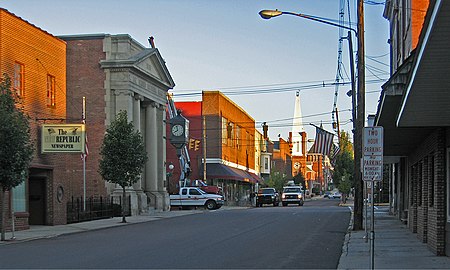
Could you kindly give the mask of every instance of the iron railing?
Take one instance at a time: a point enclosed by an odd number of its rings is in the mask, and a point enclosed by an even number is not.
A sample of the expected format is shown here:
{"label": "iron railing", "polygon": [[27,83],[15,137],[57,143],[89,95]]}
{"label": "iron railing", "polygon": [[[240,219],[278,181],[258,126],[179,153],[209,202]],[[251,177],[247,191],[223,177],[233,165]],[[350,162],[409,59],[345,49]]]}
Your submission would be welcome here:
{"label": "iron railing", "polygon": [[131,196],[127,196],[125,202],[126,203],[122,203],[122,197],[113,197],[109,198],[99,197],[91,197],[86,200],[86,208],[84,211],[84,204],[82,198],[76,198],[72,197],[71,201],[67,202],[67,223],[75,223],[94,220],[101,219],[111,218],[113,217],[122,216],[122,207],[124,207],[126,216],[127,215],[128,217],[131,213]]}

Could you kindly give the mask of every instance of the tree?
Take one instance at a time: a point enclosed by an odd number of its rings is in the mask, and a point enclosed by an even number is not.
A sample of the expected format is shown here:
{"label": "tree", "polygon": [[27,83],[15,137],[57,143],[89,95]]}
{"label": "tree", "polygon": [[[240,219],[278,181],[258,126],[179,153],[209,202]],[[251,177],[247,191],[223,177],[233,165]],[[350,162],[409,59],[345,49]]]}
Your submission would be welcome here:
{"label": "tree", "polygon": [[306,188],[305,179],[305,178],[302,172],[300,172],[296,175],[295,175],[293,179],[295,184],[298,185],[300,185],[304,187],[305,188]]}
{"label": "tree", "polygon": [[350,175],[349,181],[353,182],[353,173],[354,163],[353,158],[351,153],[344,151],[337,155],[334,166],[333,179],[335,185],[338,186],[343,177],[347,175]]}
{"label": "tree", "polygon": [[[140,132],[135,130],[132,123],[127,121],[127,111],[122,111],[117,114],[116,118],[107,129],[100,151],[101,159],[99,165],[99,172],[105,181],[120,185],[123,191],[122,196],[122,201],[125,202],[126,193],[125,189],[138,181],[143,168],[148,159],[143,140]],[[125,212],[125,208],[122,206],[122,222],[126,224]]]}
{"label": "tree", "polygon": [[344,175],[338,186],[339,190],[342,194],[342,200],[345,204],[347,199],[347,198],[353,186],[352,181],[351,179],[350,181],[351,175],[352,174],[346,174],[348,175]]}
{"label": "tree", "polygon": [[333,174],[333,178],[335,185],[339,188],[340,192],[344,194],[344,199],[348,195],[351,189],[354,185],[353,181],[354,165],[353,151],[353,147],[346,132],[342,132],[340,139],[340,145],[341,151],[337,156],[335,160],[334,170]]}
{"label": "tree", "polygon": [[1,241],[5,241],[5,234],[6,230],[5,226],[6,192],[11,190],[15,187],[22,183],[27,176],[29,165],[33,157],[34,148],[31,140],[29,123],[26,115],[21,110],[17,108],[15,99],[11,90],[11,80],[5,73],[3,79],[0,83],[0,189],[0,211]]}
{"label": "tree", "polygon": [[270,174],[269,179],[267,182],[267,186],[275,188],[277,191],[281,191],[285,185],[286,181],[287,181],[279,171],[273,170],[272,170]]}

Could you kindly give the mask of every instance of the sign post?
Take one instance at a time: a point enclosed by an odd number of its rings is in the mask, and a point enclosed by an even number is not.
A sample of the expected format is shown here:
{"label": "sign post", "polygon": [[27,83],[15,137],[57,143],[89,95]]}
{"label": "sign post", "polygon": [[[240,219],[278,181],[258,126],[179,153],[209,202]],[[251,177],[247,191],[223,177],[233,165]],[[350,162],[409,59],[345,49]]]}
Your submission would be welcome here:
{"label": "sign post", "polygon": [[371,269],[374,269],[374,242],[375,238],[374,223],[374,195],[375,181],[382,182],[383,174],[383,127],[379,126],[373,127],[365,127],[363,137],[363,181],[371,181],[371,202],[372,206],[371,223],[370,241],[371,245],[370,249],[371,265]]}

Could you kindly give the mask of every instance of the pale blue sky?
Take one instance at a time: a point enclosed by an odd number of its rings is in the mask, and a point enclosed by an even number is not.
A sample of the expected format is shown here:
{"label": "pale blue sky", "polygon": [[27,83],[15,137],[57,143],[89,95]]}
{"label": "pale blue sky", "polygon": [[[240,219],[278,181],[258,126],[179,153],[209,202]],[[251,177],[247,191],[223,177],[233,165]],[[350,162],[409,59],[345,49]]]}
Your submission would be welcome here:
{"label": "pale blue sky", "polygon": [[[307,123],[319,125],[322,120],[326,129],[331,131],[331,116],[335,87],[311,87],[317,84],[333,82],[336,76],[339,28],[288,15],[264,21],[257,13],[263,9],[276,9],[312,15],[335,20],[339,18],[339,0],[221,0],[110,0],[106,1],[78,0],[67,1],[59,0],[0,0],[0,6],[54,35],[105,33],[114,34],[128,34],[147,47],[148,36],[154,36],[156,46],[160,51],[176,84],[173,90],[175,101],[190,100],[201,100],[201,90],[221,90],[256,120],[258,129],[263,121],[268,122],[270,139],[276,140],[279,133],[285,139],[291,129],[296,89],[301,89],[300,94],[302,102],[303,122],[310,138],[314,138],[314,128]],[[389,30],[387,21],[382,17],[384,5],[365,4],[366,81],[388,79],[389,47],[387,43]],[[351,131],[351,99],[344,94],[351,88],[347,85],[339,88],[337,108],[342,111],[339,117],[342,130]],[[382,81],[378,83],[366,83],[366,113],[375,113]],[[345,81],[349,81],[348,44],[345,40],[342,47]],[[352,12],[356,11],[356,0],[349,0]],[[253,94],[241,94],[249,90],[258,90]],[[356,16],[352,13],[352,20],[356,22]],[[383,0],[368,1],[384,3]],[[353,45],[356,51],[356,39]]]}

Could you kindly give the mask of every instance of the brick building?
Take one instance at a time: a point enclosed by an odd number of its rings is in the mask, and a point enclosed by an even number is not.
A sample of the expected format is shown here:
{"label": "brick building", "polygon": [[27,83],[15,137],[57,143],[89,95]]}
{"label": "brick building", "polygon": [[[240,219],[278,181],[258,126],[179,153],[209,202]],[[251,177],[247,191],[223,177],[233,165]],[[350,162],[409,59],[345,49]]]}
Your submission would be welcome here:
{"label": "brick building", "polygon": [[[29,228],[29,225],[47,225],[66,224],[66,201],[70,183],[70,173],[67,173],[68,164],[79,163],[80,154],[42,154],[40,150],[40,126],[44,123],[60,123],[66,121],[66,43],[62,40],[41,29],[4,9],[0,9],[0,70],[2,74],[6,73],[11,79],[13,89],[17,95],[19,105],[30,118],[31,136],[35,144],[35,150],[34,157],[30,166],[27,179],[20,185],[12,190],[13,200],[8,197],[7,213],[14,211],[16,218],[15,228],[19,230]],[[11,214],[7,214],[7,225],[11,226]]]}
{"label": "brick building", "polygon": [[384,16],[390,21],[391,69],[391,77],[383,86],[376,117],[375,125],[384,126],[384,162],[388,164],[385,176],[390,180],[390,193],[391,212],[406,223],[410,230],[437,255],[450,255],[450,173],[450,115],[448,111],[450,104],[450,70],[448,45],[450,41],[450,1],[409,0],[405,1],[393,0],[386,2]]}
{"label": "brick building", "polygon": [[[190,141],[194,143],[188,149],[191,162],[190,166],[192,171],[189,176],[190,180],[203,179],[203,157],[204,153],[203,132],[206,132],[206,176],[207,184],[221,186],[227,205],[246,205],[250,203],[250,194],[254,189],[260,178],[254,166],[259,165],[255,160],[255,133],[255,121],[241,108],[220,92],[216,91],[203,91],[201,102],[175,102],[176,107],[182,111],[182,115],[189,120],[190,130]],[[179,179],[179,165],[174,147],[167,141],[167,164],[173,163],[175,168],[171,177],[171,187],[175,186]]]}
{"label": "brick building", "polygon": [[286,140],[282,138],[279,138],[278,141],[275,141],[273,147],[273,157],[272,161],[273,165],[272,167],[275,172],[281,173],[284,178],[290,179],[294,176],[293,171],[292,153],[291,152],[292,146],[290,143],[290,137]]}
{"label": "brick building", "polygon": [[[96,196],[104,194],[116,197],[121,197],[121,189],[112,184],[106,184],[98,172],[99,154],[100,149],[106,129],[119,111],[127,111],[128,119],[143,136],[146,149],[149,157],[140,180],[126,191],[131,198],[131,210],[133,215],[154,210],[169,210],[169,204],[168,193],[164,185],[166,180],[165,164],[166,156],[166,92],[173,87],[174,83],[166,66],[157,48],[151,43],[151,48],[146,48],[128,35],[93,34],[88,35],[61,36],[67,43],[67,118],[80,118],[82,107],[81,99],[86,96],[86,128],[89,140],[89,155],[87,159],[87,179],[91,184],[87,190],[87,196]],[[81,172],[77,170],[73,172],[73,179],[82,179]],[[80,181],[73,183],[78,188]]]}

